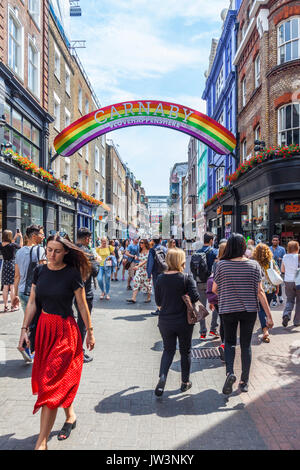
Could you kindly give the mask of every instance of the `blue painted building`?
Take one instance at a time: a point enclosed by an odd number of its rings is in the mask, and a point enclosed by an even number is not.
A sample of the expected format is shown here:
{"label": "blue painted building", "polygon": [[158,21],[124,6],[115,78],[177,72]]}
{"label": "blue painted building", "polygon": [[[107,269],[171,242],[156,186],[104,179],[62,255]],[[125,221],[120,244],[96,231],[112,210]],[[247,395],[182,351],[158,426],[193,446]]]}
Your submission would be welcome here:
{"label": "blue painted building", "polygon": [[[236,17],[242,0],[237,0],[231,3],[229,10],[223,10],[221,16],[223,20],[223,25],[221,35],[219,40],[213,39],[209,61],[209,68],[205,75],[207,79],[205,89],[201,98],[207,102],[207,115],[213,118],[229,130],[236,136],[237,97],[236,72],[233,60],[236,52],[237,36],[237,28]],[[236,161],[232,155],[218,155],[212,149],[208,148],[207,153],[207,199],[209,199],[223,187],[227,184],[226,176],[234,172],[236,168]],[[231,9],[234,3],[236,9]]]}

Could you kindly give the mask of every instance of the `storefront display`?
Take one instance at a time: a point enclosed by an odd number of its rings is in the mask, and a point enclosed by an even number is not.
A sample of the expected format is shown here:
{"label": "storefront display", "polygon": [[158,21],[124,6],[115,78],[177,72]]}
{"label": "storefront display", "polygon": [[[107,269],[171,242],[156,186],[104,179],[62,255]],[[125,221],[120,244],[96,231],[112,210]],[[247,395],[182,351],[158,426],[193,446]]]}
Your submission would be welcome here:
{"label": "storefront display", "polygon": [[21,202],[21,226],[20,228],[22,233],[25,234],[26,228],[27,227],[34,224],[43,226],[43,205],[37,201],[32,201],[28,199],[24,198]]}
{"label": "storefront display", "polygon": [[69,237],[72,241],[74,238],[74,228],[75,230],[74,221],[74,213],[70,211],[63,209],[61,212],[61,217],[59,231],[61,232],[65,232]]}

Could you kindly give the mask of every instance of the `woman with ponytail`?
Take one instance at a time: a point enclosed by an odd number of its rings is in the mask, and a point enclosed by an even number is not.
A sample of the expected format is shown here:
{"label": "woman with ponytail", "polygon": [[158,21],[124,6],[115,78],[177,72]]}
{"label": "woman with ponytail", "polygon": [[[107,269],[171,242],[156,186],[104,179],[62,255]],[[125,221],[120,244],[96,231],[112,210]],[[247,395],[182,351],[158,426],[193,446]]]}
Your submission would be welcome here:
{"label": "woman with ponytail", "polygon": [[48,238],[46,247],[47,265],[39,265],[35,271],[30,296],[25,313],[19,344],[19,349],[23,349],[23,343],[30,344],[27,332],[30,324],[37,312],[37,304],[42,309],[38,321],[35,339],[35,357],[32,372],[32,392],[38,396],[33,413],[42,408],[40,433],[35,448],[37,450],[47,450],[47,441],[54,424],[58,408],[63,406],[66,416],[66,421],[58,436],[59,441],[69,437],[71,431],[76,425],[76,416],[74,411],[73,404],[80,382],[83,363],[83,353],[81,337],[77,324],[74,318],[72,306],[75,298],[82,318],[87,330],[86,346],[90,350],[94,349],[95,342],[90,314],[85,297],[84,282],[90,274],[91,267],[87,257],[79,248],[68,240],[56,234]]}

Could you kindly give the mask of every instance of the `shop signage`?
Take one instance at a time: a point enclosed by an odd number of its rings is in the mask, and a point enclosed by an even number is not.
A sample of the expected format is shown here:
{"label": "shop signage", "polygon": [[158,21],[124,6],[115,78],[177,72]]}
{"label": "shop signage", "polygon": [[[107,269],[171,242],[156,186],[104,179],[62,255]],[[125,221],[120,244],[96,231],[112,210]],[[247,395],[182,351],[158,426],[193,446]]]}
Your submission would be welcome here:
{"label": "shop signage", "polygon": [[287,202],[289,203],[285,204],[284,211],[287,213],[297,214],[300,213],[300,202],[296,201],[298,202]]}
{"label": "shop signage", "polygon": [[92,216],[92,209],[85,206],[81,204],[79,204],[78,207],[78,212],[79,212],[85,215]]}
{"label": "shop signage", "polygon": [[292,232],[282,232],[281,235],[281,237],[286,237],[286,238],[290,237],[292,238],[294,237],[294,233]]}
{"label": "shop signage", "polygon": [[73,205],[72,201],[68,199],[61,196],[60,195],[59,200],[60,203],[65,205],[69,207],[72,207]]}
{"label": "shop signage", "polygon": [[57,153],[65,157],[71,156],[78,150],[92,140],[111,131],[130,126],[144,125],[159,126],[170,128],[184,133],[197,138],[217,153],[222,155],[231,153],[234,149],[236,145],[236,140],[233,134],[220,124],[211,118],[195,110],[178,104],[161,101],[149,101],[141,100],[139,101],[122,102],[99,109],[88,114],[82,117],[63,130],[54,140],[54,146]]}
{"label": "shop signage", "polygon": [[233,213],[233,206],[229,205],[224,205],[223,208],[223,215],[232,215]]}
{"label": "shop signage", "polygon": [[33,193],[38,193],[38,187],[32,183],[29,182],[25,180],[23,180],[17,177],[15,177],[15,185],[27,190]]}

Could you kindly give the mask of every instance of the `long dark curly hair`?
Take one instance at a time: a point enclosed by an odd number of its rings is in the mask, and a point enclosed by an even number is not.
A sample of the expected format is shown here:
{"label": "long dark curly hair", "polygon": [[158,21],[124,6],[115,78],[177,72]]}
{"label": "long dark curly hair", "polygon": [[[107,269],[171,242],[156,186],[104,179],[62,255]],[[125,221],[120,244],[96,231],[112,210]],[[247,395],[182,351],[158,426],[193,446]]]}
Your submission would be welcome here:
{"label": "long dark curly hair", "polygon": [[64,257],[63,262],[72,267],[76,268],[81,274],[83,281],[87,280],[91,274],[91,264],[86,255],[82,250],[67,239],[60,236],[58,232],[57,234],[48,236],[46,246],[51,241],[58,242],[62,244],[64,248],[67,253]]}

